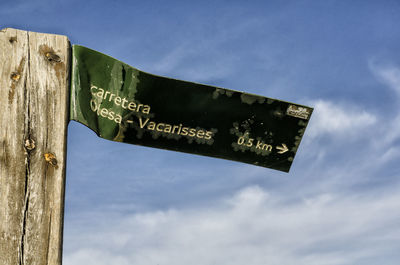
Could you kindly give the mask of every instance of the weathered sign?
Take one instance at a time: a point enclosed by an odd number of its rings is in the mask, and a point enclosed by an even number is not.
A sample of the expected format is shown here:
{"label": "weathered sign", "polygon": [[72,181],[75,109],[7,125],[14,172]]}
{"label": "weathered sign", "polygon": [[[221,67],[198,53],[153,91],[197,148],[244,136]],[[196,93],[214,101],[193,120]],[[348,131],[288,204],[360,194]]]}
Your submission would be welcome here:
{"label": "weathered sign", "polygon": [[312,108],[252,94],[158,76],[143,72],[115,59],[85,47],[74,45],[73,50],[70,118],[89,127],[101,137],[110,140],[220,158],[243,162],[288,172],[300,143],[312,112]]}

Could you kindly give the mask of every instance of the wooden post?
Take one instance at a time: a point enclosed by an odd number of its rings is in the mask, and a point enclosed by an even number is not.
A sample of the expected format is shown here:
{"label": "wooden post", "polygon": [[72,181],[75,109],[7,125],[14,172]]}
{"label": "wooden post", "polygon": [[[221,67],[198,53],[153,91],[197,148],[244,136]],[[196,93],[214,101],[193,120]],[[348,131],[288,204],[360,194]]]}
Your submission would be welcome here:
{"label": "wooden post", "polygon": [[67,134],[70,60],[70,45],[66,36],[36,33],[7,28],[0,31],[0,265],[54,265],[62,263],[62,244],[66,151],[66,138]]}

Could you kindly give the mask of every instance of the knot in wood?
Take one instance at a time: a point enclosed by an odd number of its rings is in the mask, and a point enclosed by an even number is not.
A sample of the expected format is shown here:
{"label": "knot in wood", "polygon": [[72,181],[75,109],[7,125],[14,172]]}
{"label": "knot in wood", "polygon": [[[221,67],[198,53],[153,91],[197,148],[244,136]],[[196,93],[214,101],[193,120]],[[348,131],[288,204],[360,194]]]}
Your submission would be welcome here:
{"label": "knot in wood", "polygon": [[25,146],[26,150],[31,151],[36,148],[35,141],[32,139],[26,139],[25,142]]}

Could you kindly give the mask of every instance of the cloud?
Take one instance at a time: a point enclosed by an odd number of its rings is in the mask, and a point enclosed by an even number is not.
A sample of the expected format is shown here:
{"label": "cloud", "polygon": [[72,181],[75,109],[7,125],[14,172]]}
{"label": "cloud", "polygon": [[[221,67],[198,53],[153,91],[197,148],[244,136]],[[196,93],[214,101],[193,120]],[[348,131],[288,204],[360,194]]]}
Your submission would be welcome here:
{"label": "cloud", "polygon": [[379,163],[383,164],[394,160],[399,158],[400,156],[400,149],[397,147],[389,147],[379,158]]}
{"label": "cloud", "polygon": [[[372,73],[376,78],[376,79],[387,87],[393,90],[396,94],[398,99],[400,99],[400,67],[392,63],[385,63],[375,60],[370,60],[369,67]],[[386,115],[387,123],[380,126],[381,130],[381,137],[377,138],[374,142],[377,147],[389,147],[393,148],[393,144],[400,138],[400,110],[397,109],[392,112],[392,115]]]}
{"label": "cloud", "polygon": [[371,60],[369,63],[369,67],[371,71],[379,81],[386,85],[394,91],[396,92],[399,97],[400,97],[400,68],[396,66],[393,64],[377,62],[378,61]]}
{"label": "cloud", "polygon": [[[243,52],[241,45],[238,41],[249,34],[255,32],[255,29],[262,28],[265,24],[265,19],[255,18],[249,18],[237,20],[237,13],[233,13],[228,9],[224,9],[225,15],[220,17],[214,18],[199,27],[197,17],[192,17],[186,22],[192,26],[189,32],[184,31],[165,43],[166,48],[155,61],[151,62],[152,67],[149,67],[149,72],[169,76],[179,74],[178,78],[189,80],[196,82],[206,83],[235,78],[243,72],[239,69],[242,69],[243,61],[254,57],[258,59],[265,56],[265,50],[259,50],[255,56],[252,51]],[[262,49],[267,49],[263,45]],[[262,63],[267,63],[265,59]],[[243,54],[247,54],[244,58]]]}
{"label": "cloud", "polygon": [[[222,79],[229,75],[233,70],[234,58],[222,56],[216,52],[217,48],[215,43],[202,41],[199,43],[191,41],[186,41],[180,44],[171,51],[165,54],[159,61],[154,63],[154,67],[152,67],[151,72],[159,73],[163,75],[169,75],[172,73],[180,73],[179,75],[184,77],[185,79],[189,79],[198,82],[208,82],[209,80]],[[204,55],[204,54],[215,59],[204,62],[199,61],[199,55]]]}
{"label": "cloud", "polygon": [[400,137],[400,112],[398,112],[396,116],[396,117],[388,119],[386,123],[382,124],[379,131],[380,132],[380,136],[378,136],[373,139],[374,145],[375,143],[376,148],[383,148],[387,149],[388,147],[393,148],[396,144],[397,141]]}
{"label": "cloud", "polygon": [[362,130],[370,126],[375,124],[377,120],[376,116],[368,112],[357,106],[340,104],[325,100],[317,100],[309,103],[309,105],[314,106],[314,111],[308,132],[308,136],[312,138],[323,135],[338,136],[345,136],[356,135]]}
{"label": "cloud", "polygon": [[[399,244],[393,244],[400,239],[400,228],[399,219],[400,195],[395,193],[378,195],[347,196],[342,194],[321,194],[291,203],[283,203],[283,197],[273,196],[258,186],[250,186],[239,191],[232,196],[207,207],[199,209],[174,209],[117,216],[106,212],[102,219],[97,215],[92,216],[90,223],[91,228],[74,226],[75,232],[65,234],[70,245],[65,253],[64,265],[142,264],[171,264],[178,265],[195,264],[208,265],[213,264],[226,265],[292,264],[303,265],[316,264],[320,265],[337,264],[377,264],[373,261],[375,256],[387,256],[386,264],[391,264],[400,258]],[[111,217],[105,218],[108,213]]]}

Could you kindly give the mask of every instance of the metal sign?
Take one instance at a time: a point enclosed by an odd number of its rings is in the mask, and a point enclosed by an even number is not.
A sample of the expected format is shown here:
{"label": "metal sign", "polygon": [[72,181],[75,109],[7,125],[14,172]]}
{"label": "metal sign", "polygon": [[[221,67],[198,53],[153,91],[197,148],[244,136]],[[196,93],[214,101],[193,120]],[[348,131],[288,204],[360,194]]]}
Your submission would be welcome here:
{"label": "metal sign", "polygon": [[288,172],[301,141],[313,109],[309,107],[237,91],[162,77],[143,72],[115,59],[85,47],[74,45],[73,50],[70,118],[85,125],[94,131],[101,137],[109,140],[201,155],[232,160]]}

